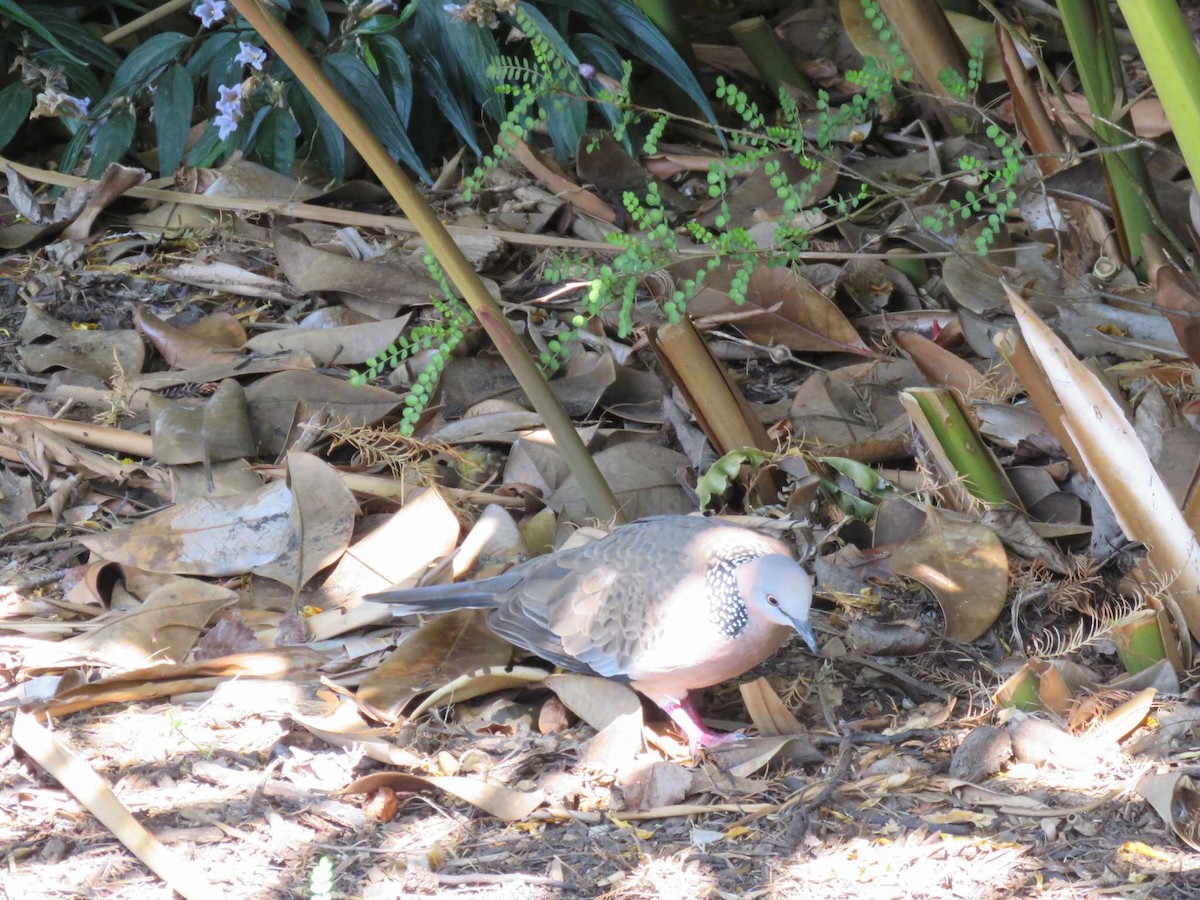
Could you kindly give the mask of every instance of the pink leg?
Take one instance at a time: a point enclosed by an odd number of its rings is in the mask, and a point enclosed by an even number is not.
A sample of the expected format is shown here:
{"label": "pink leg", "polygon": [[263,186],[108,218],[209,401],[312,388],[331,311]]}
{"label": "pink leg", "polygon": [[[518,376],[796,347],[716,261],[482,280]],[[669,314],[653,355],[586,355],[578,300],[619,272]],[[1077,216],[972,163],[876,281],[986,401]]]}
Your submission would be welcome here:
{"label": "pink leg", "polygon": [[706,748],[732,741],[745,740],[745,735],[739,733],[729,734],[721,734],[710,731],[701,724],[699,715],[687,694],[680,699],[663,698],[657,702],[686,737],[690,751],[694,757],[700,747]]}

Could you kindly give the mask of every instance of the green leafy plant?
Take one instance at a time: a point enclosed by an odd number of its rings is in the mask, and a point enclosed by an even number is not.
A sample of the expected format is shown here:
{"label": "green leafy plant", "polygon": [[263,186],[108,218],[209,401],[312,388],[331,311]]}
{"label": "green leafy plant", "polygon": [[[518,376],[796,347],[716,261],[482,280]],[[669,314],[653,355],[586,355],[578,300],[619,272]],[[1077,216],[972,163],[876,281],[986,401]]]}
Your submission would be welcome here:
{"label": "green leafy plant", "polygon": [[449,356],[461,340],[472,319],[470,311],[455,295],[444,272],[431,251],[425,250],[424,262],[439,289],[431,296],[436,318],[413,328],[380,354],[366,361],[366,372],[353,371],[350,383],[361,386],[420,352],[432,351],[427,362],[411,385],[399,426],[401,435],[411,436],[423,410],[428,406]]}
{"label": "green leafy plant", "polygon": [[[335,181],[346,177],[347,153],[343,135],[287,68],[263,49],[258,35],[225,0],[194,0],[188,12],[163,20],[172,29],[107,45],[66,7],[0,0],[0,57],[6,72],[17,62],[14,81],[0,74],[0,150],[21,134],[29,118],[55,118],[66,142],[58,168],[72,172],[82,163],[90,176],[134,151],[153,166],[156,158],[136,123],[151,120],[159,174],[171,175],[180,163],[212,167],[237,151],[282,173],[299,158],[314,158]],[[696,79],[672,47],[629,0],[521,3],[516,0],[471,0],[462,4],[388,0],[347,0],[343,3],[280,2],[270,6],[343,94],[363,114],[391,154],[427,182],[431,181],[423,160],[436,156],[446,122],[479,157],[484,156],[478,137],[480,113],[498,123],[509,113],[488,70],[502,59],[494,31],[500,24],[535,23],[539,39],[525,48],[532,59],[566,60],[574,67],[620,71],[620,52],[635,55],[684,88],[710,118],[713,114]],[[587,120],[581,102],[557,101],[542,120],[561,157],[572,155]],[[197,135],[192,128],[197,117],[207,126]]]}
{"label": "green leafy plant", "polygon": [[969,49],[968,72],[965,82],[959,72],[951,68],[939,72],[939,80],[955,96],[961,100],[966,101],[976,93],[983,81],[984,51],[984,42],[982,37],[976,37]]}

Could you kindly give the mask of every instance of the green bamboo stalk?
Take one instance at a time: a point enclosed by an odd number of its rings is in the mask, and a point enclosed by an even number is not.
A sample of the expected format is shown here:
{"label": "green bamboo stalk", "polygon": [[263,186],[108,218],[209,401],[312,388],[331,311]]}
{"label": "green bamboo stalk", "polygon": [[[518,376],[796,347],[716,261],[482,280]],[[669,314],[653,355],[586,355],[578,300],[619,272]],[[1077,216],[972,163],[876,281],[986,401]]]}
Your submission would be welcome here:
{"label": "green bamboo stalk", "polygon": [[[1128,144],[1134,134],[1131,116],[1123,109],[1126,99],[1124,83],[1107,0],[1057,0],[1067,36],[1093,118],[1093,127],[1102,150]],[[1118,234],[1127,259],[1142,276],[1143,234],[1160,235],[1155,223],[1156,201],[1150,175],[1137,148],[1105,151],[1102,157],[1119,227]],[[1148,6],[1164,6],[1159,0],[1140,0]]]}
{"label": "green bamboo stalk", "polygon": [[759,16],[737,22],[730,26],[730,31],[752,62],[774,97],[778,97],[780,89],[789,86],[799,93],[804,101],[811,102],[815,100],[816,95],[810,82],[786,51],[777,35],[763,17]]}
{"label": "green bamboo stalk", "polygon": [[1144,0],[1119,0],[1120,7],[1163,106],[1194,182],[1200,177],[1200,59],[1190,32],[1178,4],[1173,2],[1148,2]]}
{"label": "green bamboo stalk", "polygon": [[579,481],[592,514],[603,520],[617,522],[623,520],[616,499],[558,400],[499,308],[440,220],[355,109],[350,106],[290,32],[256,0],[231,0],[232,4],[273,49],[335,122],[416,228],[488,334],[549,431],[568,466]]}
{"label": "green bamboo stalk", "polygon": [[913,398],[927,421],[941,449],[972,496],[990,505],[1010,505],[1012,492],[1003,473],[960,408],[950,391],[938,388],[914,388],[903,392]]}

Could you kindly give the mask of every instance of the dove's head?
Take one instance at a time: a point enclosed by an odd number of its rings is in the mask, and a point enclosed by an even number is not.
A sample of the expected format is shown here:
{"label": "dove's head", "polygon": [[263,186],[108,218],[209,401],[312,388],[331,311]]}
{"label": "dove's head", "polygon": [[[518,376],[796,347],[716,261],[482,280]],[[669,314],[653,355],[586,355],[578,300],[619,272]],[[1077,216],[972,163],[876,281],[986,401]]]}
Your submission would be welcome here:
{"label": "dove's head", "polygon": [[794,628],[813,652],[817,652],[817,646],[811,625],[808,620],[813,591],[813,578],[791,557],[780,554],[772,554],[751,559],[738,567],[736,577],[751,620],[768,621]]}

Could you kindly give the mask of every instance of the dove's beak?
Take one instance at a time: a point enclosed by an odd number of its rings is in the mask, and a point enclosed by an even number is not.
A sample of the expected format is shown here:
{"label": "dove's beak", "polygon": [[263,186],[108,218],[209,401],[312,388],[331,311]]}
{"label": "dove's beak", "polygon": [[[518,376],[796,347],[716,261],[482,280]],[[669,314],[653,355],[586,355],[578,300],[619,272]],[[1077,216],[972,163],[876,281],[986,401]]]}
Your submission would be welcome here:
{"label": "dove's beak", "polygon": [[808,621],[801,621],[793,620],[793,624],[796,631],[802,638],[806,644],[815,655],[819,653],[818,647],[812,627]]}

